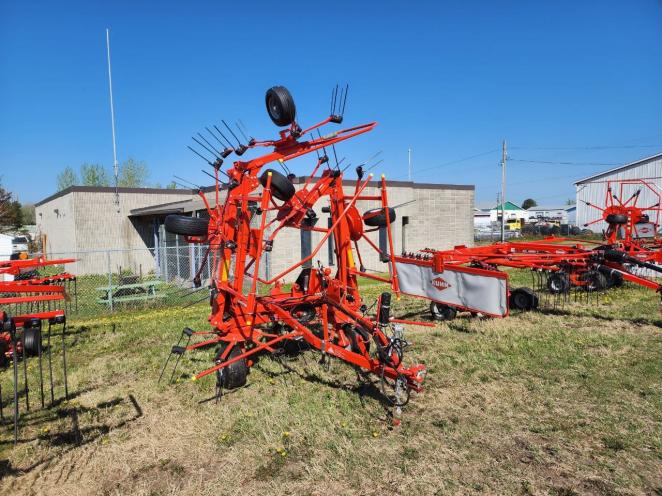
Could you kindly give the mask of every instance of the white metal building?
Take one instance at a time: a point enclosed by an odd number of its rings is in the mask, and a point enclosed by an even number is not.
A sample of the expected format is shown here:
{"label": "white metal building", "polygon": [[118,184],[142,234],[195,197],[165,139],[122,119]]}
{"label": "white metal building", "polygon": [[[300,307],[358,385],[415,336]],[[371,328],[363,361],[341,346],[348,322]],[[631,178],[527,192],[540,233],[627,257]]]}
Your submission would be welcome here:
{"label": "white metal building", "polygon": [[[586,204],[590,203],[604,208],[607,195],[607,188],[611,183],[612,193],[620,197],[624,202],[640,189],[641,191],[637,200],[637,206],[642,207],[654,205],[659,202],[662,194],[662,152],[658,154],[629,163],[585,178],[575,182],[576,190],[577,209],[576,213],[577,223],[580,227],[603,216],[599,210]],[[651,185],[650,188],[639,184],[631,184],[621,185],[613,181],[626,180],[644,180]],[[603,222],[598,222],[587,227],[595,232],[601,232],[608,226]]]}
{"label": "white metal building", "polygon": [[528,209],[529,217],[529,221],[537,219],[552,219],[559,220],[563,224],[568,224],[568,206],[536,206]]}

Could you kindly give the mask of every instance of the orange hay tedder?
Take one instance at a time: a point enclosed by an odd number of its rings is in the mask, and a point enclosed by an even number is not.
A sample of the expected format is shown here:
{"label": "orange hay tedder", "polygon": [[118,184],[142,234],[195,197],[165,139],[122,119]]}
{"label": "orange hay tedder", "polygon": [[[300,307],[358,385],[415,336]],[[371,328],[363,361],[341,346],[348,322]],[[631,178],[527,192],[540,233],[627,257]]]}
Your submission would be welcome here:
{"label": "orange hay tedder", "polygon": [[[366,235],[381,229],[386,231],[389,252],[393,253],[392,223],[396,214],[389,206],[385,178],[371,184],[379,194],[365,194],[373,175],[365,177],[362,166],[357,167],[358,180],[351,191],[343,187],[343,172],[338,165],[332,166],[326,151],[328,147],[370,131],[377,125],[373,122],[321,135],[319,128],[328,124],[341,124],[348,89],[333,92],[330,117],[304,130],[295,121],[295,105],[287,88],[276,86],[266,92],[266,105],[270,118],[277,126],[286,127],[276,140],[262,141],[246,138],[248,143],[235,146],[226,140],[219,128],[207,132],[223,146],[217,151],[206,138],[207,147],[197,140],[215,158],[207,161],[214,167],[216,183],[216,204],[212,206],[200,191],[210,219],[171,215],[166,218],[166,230],[185,236],[190,243],[207,243],[212,266],[210,331],[196,332],[185,328],[181,339],[188,336],[187,346],[173,346],[172,355],[180,356],[187,350],[214,345],[218,346],[214,366],[195,374],[194,380],[216,373],[219,396],[222,388],[232,389],[245,385],[250,368],[261,354],[278,352],[288,342],[305,342],[309,347],[320,351],[323,359],[335,357],[380,377],[385,394],[397,408],[407,403],[411,391],[420,391],[427,369],[422,365],[405,365],[404,355],[408,344],[404,337],[403,322],[390,316],[391,293],[382,293],[376,304],[376,315],[371,315],[360,293],[356,277],[363,276],[389,283],[399,295],[395,262]],[[261,277],[260,265],[264,252],[270,252],[285,228],[319,233],[320,239],[301,260],[273,277]],[[288,176],[264,166],[278,161],[286,172],[285,162],[312,152],[317,152],[316,163],[304,186],[297,191]],[[364,240],[388,265],[389,277],[364,272],[358,240]],[[313,259],[331,236],[337,265],[335,271],[320,264],[313,266]],[[238,155],[260,147],[270,149],[267,153],[247,161],[235,161],[229,170],[221,171],[222,160],[234,151]],[[320,208],[331,217],[330,227],[318,227],[315,208]],[[381,206],[359,214],[359,204],[366,201],[377,202]],[[298,270],[296,281],[287,290],[283,279]],[[207,335],[207,339],[190,345],[191,335]],[[228,183],[221,183],[218,174],[226,174]],[[221,192],[226,194],[224,200],[219,202]]]}

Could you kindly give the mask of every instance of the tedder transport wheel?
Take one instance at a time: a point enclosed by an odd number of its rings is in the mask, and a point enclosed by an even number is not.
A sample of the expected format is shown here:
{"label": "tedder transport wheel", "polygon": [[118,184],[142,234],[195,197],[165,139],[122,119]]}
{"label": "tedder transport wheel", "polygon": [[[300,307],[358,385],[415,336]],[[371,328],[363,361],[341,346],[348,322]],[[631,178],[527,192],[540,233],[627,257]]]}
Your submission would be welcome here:
{"label": "tedder transport wheel", "polygon": [[[237,388],[245,385],[247,380],[248,368],[245,358],[231,364],[217,371],[217,384],[228,390]],[[227,361],[240,355],[242,351],[240,347],[236,346],[235,345],[225,360]],[[216,362],[219,362],[221,356],[228,345],[223,343],[219,348],[216,357]]]}
{"label": "tedder transport wheel", "polygon": [[511,292],[509,300],[510,307],[517,310],[525,311],[529,311],[537,308],[539,303],[539,299],[535,292],[529,288],[525,287],[515,289]]}
{"label": "tedder transport wheel", "polygon": [[606,218],[606,222],[610,224],[626,224],[628,220],[628,219],[627,215],[619,214],[609,214]]}
{"label": "tedder transport wheel", "polygon": [[433,301],[430,305],[430,311],[434,320],[443,321],[448,320],[452,320],[456,317],[457,311],[454,307]]}
{"label": "tedder transport wheel", "polygon": [[41,349],[42,345],[41,333],[41,329],[37,328],[26,328],[23,333],[23,345],[25,350],[27,354],[34,355],[38,355]]}
{"label": "tedder transport wheel", "polygon": [[590,270],[580,276],[580,279],[585,282],[584,289],[590,292],[597,291],[601,291],[607,288],[607,278],[601,273],[594,270]]}
{"label": "tedder transport wheel", "polygon": [[296,114],[296,109],[293,98],[287,89],[281,86],[275,86],[268,90],[265,97],[265,101],[269,115],[274,124],[278,126],[288,126],[294,122]]}
{"label": "tedder transport wheel", "polygon": [[166,231],[176,234],[187,236],[206,236],[208,232],[209,218],[198,218],[172,214],[166,217],[165,222],[165,227]]}
{"label": "tedder transport wheel", "polygon": [[295,193],[295,187],[286,176],[275,170],[271,169],[267,169],[260,177],[260,182],[263,187],[266,187],[269,172],[272,172],[271,187],[272,195],[276,198],[282,201],[289,201]]}
{"label": "tedder transport wheel", "polygon": [[[363,215],[363,219],[364,223],[368,226],[375,227],[385,227],[387,224],[386,214],[383,208],[379,208],[366,211]],[[394,222],[396,218],[396,213],[394,208],[389,207],[388,210],[390,224]]]}
{"label": "tedder transport wheel", "polygon": [[555,294],[560,294],[567,293],[570,288],[570,283],[567,274],[563,272],[555,272],[550,274],[547,281],[547,286],[550,293]]}

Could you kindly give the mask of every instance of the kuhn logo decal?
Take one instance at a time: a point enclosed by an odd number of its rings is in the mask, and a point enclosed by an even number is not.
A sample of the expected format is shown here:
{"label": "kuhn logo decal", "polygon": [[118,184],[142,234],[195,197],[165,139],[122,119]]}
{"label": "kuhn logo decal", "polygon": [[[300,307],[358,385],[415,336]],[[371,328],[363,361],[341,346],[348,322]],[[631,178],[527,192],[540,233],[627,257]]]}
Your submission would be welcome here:
{"label": "kuhn logo decal", "polygon": [[442,291],[452,286],[440,277],[436,278],[432,279],[431,283],[434,287],[440,291]]}

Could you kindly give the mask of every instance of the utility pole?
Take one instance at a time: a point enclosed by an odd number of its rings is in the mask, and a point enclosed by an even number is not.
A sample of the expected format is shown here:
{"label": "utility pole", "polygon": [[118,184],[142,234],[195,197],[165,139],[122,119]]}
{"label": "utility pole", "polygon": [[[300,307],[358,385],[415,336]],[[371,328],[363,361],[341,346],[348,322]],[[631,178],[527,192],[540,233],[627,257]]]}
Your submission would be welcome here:
{"label": "utility pole", "polygon": [[119,169],[117,158],[116,147],[115,121],[114,110],[112,84],[111,59],[110,54],[110,47],[109,30],[107,27],[106,31],[107,53],[109,88],[110,100],[111,120],[113,147],[113,168],[115,179],[115,203],[118,214],[120,210],[119,205],[118,177]]}
{"label": "utility pole", "polygon": [[502,216],[501,221],[501,241],[504,242],[505,240],[505,222],[506,224],[505,215],[506,189],[506,173],[507,151],[507,146],[505,138],[502,143],[502,159],[501,163],[502,169],[501,201],[501,212]]}
{"label": "utility pole", "polygon": [[408,148],[408,180],[411,181],[412,181],[412,174],[411,159],[411,155],[412,149],[410,148]]}

